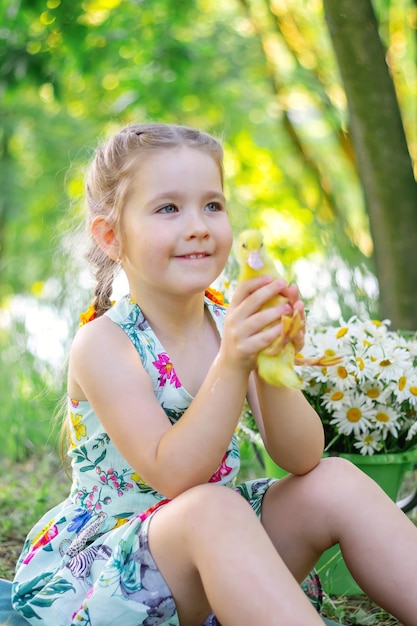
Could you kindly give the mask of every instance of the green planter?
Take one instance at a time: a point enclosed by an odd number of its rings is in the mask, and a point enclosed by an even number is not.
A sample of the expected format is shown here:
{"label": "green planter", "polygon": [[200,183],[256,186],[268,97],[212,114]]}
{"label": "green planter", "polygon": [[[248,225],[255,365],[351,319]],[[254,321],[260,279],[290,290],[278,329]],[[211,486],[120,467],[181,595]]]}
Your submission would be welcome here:
{"label": "green planter", "polygon": [[269,478],[281,478],[288,474],[288,473],[280,467],[273,461],[264,448],[262,448],[262,457],[264,462],[265,470],[265,476]]}
{"label": "green planter", "polygon": [[[371,456],[364,456],[360,454],[339,454],[338,456],[348,459],[379,484],[391,499],[397,500],[400,488],[406,473],[412,470],[417,459],[417,448],[404,453],[378,454]],[[345,564],[338,544],[324,553],[316,565],[316,569],[322,581],[323,587],[328,595],[342,595],[347,596],[364,594],[362,590],[355,582]],[[269,458],[266,452],[264,452],[266,475],[280,478],[287,474]]]}

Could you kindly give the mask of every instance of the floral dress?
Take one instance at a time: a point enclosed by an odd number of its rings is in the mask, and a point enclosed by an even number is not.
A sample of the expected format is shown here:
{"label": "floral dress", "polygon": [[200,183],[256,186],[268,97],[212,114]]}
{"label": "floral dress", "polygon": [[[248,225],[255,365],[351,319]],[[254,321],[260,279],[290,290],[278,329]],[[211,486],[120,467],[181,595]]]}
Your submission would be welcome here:
{"label": "floral dress", "polygon": [[[71,444],[69,452],[72,468],[72,485],[69,497],[47,513],[29,533],[17,565],[12,596],[14,608],[31,623],[55,626],[103,626],[117,624],[125,626],[179,626],[178,617],[173,599],[150,554],[147,542],[147,528],[151,514],[159,507],[166,505],[170,501],[150,486],[127,463],[113,444],[88,402],[68,398]],[[181,384],[170,359],[136,303],[126,295],[106,313],[131,339],[153,384],[155,395],[171,423],[176,423],[193,399]],[[238,490],[260,516],[262,499],[272,480],[262,479],[234,485],[240,466],[238,441],[234,435],[219,466],[209,481]],[[206,296],[206,305],[221,336],[225,313],[224,307]],[[313,573],[302,585],[315,604],[320,604],[321,590],[317,577]],[[206,624],[216,624],[215,616],[211,616]]]}

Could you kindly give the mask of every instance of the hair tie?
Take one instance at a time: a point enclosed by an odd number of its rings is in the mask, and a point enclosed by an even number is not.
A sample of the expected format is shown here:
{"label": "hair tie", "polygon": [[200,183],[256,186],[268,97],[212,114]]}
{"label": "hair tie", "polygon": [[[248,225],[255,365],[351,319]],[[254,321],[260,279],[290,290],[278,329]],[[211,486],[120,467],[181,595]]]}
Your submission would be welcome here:
{"label": "hair tie", "polygon": [[97,317],[97,313],[93,304],[91,304],[86,311],[82,312],[80,315],[80,326],[83,326]]}

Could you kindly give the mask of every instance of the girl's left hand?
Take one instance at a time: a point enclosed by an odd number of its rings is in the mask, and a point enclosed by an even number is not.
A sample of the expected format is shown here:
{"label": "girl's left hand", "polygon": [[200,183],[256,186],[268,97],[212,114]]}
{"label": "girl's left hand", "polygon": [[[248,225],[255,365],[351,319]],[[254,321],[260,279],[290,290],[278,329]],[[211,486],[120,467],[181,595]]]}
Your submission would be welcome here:
{"label": "girl's left hand", "polygon": [[281,291],[281,294],[287,298],[290,305],[292,307],[293,315],[298,314],[301,321],[301,326],[297,333],[293,336],[284,338],[284,345],[290,340],[293,344],[296,351],[297,352],[301,351],[304,346],[305,340],[306,317],[304,304],[301,299],[298,288],[293,284],[284,286]]}

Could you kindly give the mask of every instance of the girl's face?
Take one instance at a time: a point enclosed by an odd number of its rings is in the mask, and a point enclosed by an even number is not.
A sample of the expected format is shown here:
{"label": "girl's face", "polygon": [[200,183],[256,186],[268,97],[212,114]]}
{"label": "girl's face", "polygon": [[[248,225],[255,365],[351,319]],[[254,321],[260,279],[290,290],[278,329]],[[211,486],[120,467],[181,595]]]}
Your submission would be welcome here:
{"label": "girl's face", "polygon": [[178,148],[162,150],[153,154],[144,161],[138,162],[138,172],[132,184],[129,197],[124,207],[121,222],[123,241],[121,260],[129,281],[132,296],[158,291],[177,295],[188,296],[201,292],[215,280],[225,265],[232,243],[232,232],[225,204],[219,168],[213,157],[198,149],[182,146]]}

